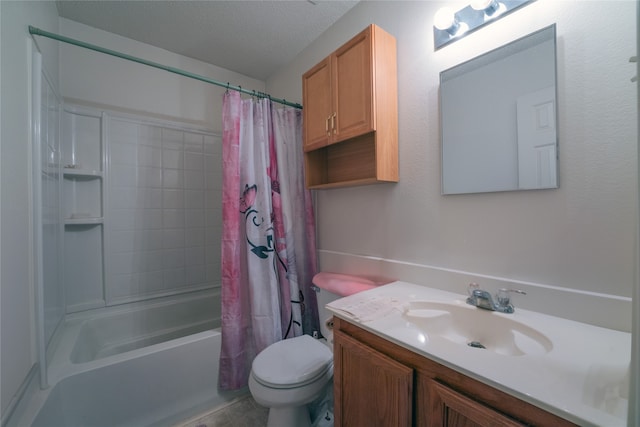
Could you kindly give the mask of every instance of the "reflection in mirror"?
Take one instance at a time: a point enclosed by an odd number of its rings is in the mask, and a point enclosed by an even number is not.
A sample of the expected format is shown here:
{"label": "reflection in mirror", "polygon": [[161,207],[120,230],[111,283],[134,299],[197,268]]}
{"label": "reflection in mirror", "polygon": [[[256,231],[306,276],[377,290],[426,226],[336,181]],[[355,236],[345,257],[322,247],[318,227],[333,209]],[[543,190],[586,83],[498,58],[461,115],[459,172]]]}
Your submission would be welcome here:
{"label": "reflection in mirror", "polygon": [[555,24],[440,73],[440,108],[442,147],[442,194],[454,194],[557,188],[556,69],[556,39]]}

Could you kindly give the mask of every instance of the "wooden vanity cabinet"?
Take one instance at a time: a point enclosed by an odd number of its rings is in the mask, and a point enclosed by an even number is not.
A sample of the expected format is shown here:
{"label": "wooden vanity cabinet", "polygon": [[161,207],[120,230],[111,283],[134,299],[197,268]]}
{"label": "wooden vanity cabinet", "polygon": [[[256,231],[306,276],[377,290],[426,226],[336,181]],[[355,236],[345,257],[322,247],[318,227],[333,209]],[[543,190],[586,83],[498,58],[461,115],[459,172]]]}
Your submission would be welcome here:
{"label": "wooden vanity cabinet", "polygon": [[575,426],[575,424],[480,382],[375,335],[339,318],[334,318],[334,426],[341,427],[400,426],[437,427],[444,426],[468,427],[481,426],[487,427],[540,426]]}
{"label": "wooden vanity cabinet", "polygon": [[506,416],[501,413],[470,398],[465,395],[453,390],[435,380],[427,380],[427,384],[429,403],[430,419],[427,425],[437,426],[494,427],[521,427],[526,425]]}
{"label": "wooden vanity cabinet", "polygon": [[322,188],[369,183],[381,181],[398,182],[397,109],[396,39],[375,25],[370,25],[365,29],[303,75],[303,117],[305,162],[308,188]]}
{"label": "wooden vanity cabinet", "polygon": [[[344,335],[334,342],[334,386],[339,392],[340,405],[334,405],[334,414],[335,420],[340,420],[339,425],[376,427],[401,426],[410,427],[412,418],[413,372],[411,368],[400,363],[382,353],[376,351],[354,339]],[[336,372],[346,373],[343,375],[335,375]],[[376,393],[376,390],[385,390],[381,393]]]}

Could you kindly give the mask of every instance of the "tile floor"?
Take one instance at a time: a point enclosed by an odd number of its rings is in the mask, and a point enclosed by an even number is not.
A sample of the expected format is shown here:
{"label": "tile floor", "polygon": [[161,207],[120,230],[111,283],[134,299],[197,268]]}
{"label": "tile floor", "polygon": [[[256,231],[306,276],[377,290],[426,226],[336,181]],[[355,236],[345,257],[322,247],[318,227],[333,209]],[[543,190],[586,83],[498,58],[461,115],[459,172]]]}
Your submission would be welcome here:
{"label": "tile floor", "polygon": [[266,426],[268,415],[268,409],[261,406],[256,403],[250,395],[239,399],[222,408],[206,413],[200,414],[174,427],[262,427]]}

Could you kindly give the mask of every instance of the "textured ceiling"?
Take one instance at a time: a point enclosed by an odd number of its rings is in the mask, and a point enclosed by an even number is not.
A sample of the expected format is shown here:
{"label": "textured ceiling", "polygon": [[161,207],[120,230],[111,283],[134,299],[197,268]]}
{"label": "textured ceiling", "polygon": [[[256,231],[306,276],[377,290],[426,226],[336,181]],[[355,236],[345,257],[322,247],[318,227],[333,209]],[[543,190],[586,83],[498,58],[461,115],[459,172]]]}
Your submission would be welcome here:
{"label": "textured ceiling", "polygon": [[357,3],[357,1],[321,0],[306,1],[302,0],[278,1],[267,0],[253,1],[238,0],[226,1],[213,0],[207,1],[184,0],[180,1],[149,0],[145,1],[69,0],[57,0],[59,16],[75,21],[228,69],[263,81],[284,66]]}

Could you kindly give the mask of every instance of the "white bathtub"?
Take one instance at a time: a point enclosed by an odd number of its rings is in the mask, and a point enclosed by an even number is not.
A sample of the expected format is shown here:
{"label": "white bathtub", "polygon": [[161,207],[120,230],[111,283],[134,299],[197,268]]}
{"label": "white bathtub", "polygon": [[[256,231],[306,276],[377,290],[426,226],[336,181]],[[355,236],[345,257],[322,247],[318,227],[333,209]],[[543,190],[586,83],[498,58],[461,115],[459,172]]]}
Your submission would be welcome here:
{"label": "white bathtub", "polygon": [[181,301],[158,304],[135,310],[129,310],[116,314],[109,314],[104,316],[81,321],[79,331],[70,355],[70,361],[75,364],[88,362],[142,348],[208,330],[219,328],[220,324],[219,305],[219,300],[213,296],[189,298]]}
{"label": "white bathtub", "polygon": [[69,319],[60,337],[49,368],[51,389],[34,393],[15,426],[62,427],[170,426],[201,411],[222,405],[249,392],[245,390],[230,392],[218,392],[218,363],[221,345],[221,335],[219,327],[219,293],[210,293],[172,301],[111,310],[93,318],[81,317]]}

